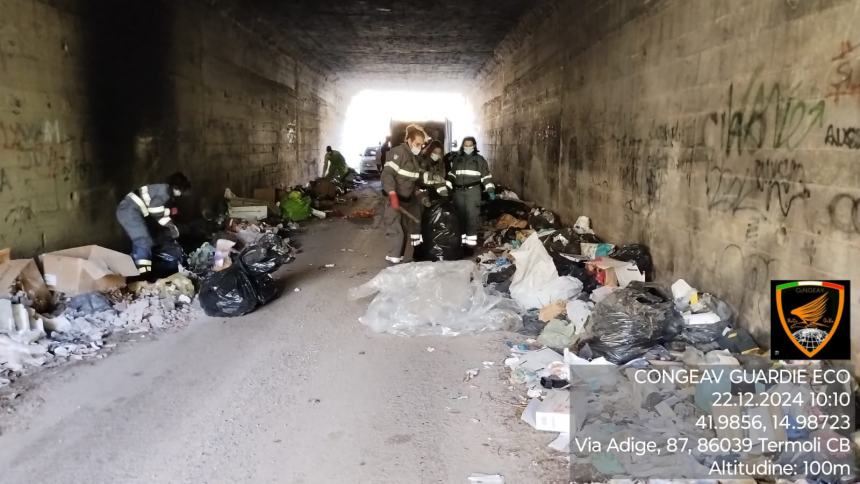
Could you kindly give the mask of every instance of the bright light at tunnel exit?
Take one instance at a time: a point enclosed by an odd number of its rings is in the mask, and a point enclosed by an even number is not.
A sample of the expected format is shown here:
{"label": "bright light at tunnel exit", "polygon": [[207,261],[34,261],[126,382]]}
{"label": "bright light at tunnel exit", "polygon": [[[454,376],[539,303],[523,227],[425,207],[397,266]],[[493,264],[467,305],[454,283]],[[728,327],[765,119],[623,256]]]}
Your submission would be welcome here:
{"label": "bright light at tunnel exit", "polygon": [[[395,91],[364,90],[357,93],[352,99],[347,109],[342,134],[342,145],[339,149],[346,159],[349,165],[358,170],[360,159],[366,148],[379,145],[388,134],[391,120],[440,120],[449,119],[452,124],[452,138],[458,142],[465,136],[476,135],[475,115],[470,102],[461,93],[444,92]],[[392,139],[392,144],[398,144],[401,140]]]}

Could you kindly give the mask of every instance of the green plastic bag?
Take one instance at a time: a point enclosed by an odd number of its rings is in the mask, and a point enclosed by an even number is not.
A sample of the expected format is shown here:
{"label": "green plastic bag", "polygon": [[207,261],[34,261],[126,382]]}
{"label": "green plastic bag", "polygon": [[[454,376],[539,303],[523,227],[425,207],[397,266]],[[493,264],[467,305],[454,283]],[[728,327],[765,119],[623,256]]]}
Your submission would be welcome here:
{"label": "green plastic bag", "polygon": [[280,206],[283,217],[292,221],[301,221],[310,217],[311,213],[311,198],[299,191],[291,191],[281,199],[281,204]]}

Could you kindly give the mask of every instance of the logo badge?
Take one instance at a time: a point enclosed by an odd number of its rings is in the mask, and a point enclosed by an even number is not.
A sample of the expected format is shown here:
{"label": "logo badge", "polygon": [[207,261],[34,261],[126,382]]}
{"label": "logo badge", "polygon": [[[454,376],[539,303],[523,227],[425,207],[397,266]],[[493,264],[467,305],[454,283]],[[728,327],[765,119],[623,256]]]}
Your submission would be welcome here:
{"label": "logo badge", "polygon": [[773,359],[850,359],[850,319],[849,315],[850,281],[806,281],[772,281],[772,304],[771,351]]}

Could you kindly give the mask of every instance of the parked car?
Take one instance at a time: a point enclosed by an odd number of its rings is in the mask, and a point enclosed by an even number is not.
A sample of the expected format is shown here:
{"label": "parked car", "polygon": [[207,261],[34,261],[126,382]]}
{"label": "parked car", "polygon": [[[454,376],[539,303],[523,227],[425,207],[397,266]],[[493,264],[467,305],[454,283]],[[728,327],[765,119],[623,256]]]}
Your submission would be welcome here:
{"label": "parked car", "polygon": [[362,155],[360,155],[360,174],[364,175],[371,174],[379,174],[379,168],[377,164],[378,153],[380,146],[375,146],[373,147],[367,147]]}

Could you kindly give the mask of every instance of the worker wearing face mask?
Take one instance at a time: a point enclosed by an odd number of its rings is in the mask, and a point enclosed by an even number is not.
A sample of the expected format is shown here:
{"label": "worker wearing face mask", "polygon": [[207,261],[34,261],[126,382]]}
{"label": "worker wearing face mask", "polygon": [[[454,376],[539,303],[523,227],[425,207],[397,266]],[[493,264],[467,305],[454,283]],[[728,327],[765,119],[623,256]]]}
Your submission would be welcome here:
{"label": "worker wearing face mask", "polygon": [[437,140],[433,140],[424,149],[421,155],[420,160],[424,174],[423,185],[427,187],[427,192],[431,194],[431,197],[446,197],[450,194],[445,181],[445,169],[443,159],[443,147],[441,142]]}
{"label": "worker wearing face mask", "polygon": [[166,183],[144,185],[126,195],[117,206],[116,215],[118,221],[132,241],[132,257],[138,269],[140,275],[144,277],[151,275],[152,266],[151,255],[153,244],[153,239],[147,224],[147,219],[153,220],[160,226],[169,231],[174,239],[179,237],[179,231],[171,218],[171,207],[176,199],[186,194],[190,190],[191,185],[187,177],[181,173],[174,173],[168,177]]}
{"label": "worker wearing face mask", "polygon": [[452,165],[448,174],[449,188],[454,190],[453,199],[460,219],[463,223],[463,245],[470,247],[477,247],[477,234],[479,223],[481,195],[485,190],[491,200],[495,200],[495,186],[492,181],[487,162],[478,151],[475,138],[470,136],[463,139],[459,153],[452,161]]}
{"label": "worker wearing face mask", "polygon": [[389,199],[383,215],[383,223],[385,227],[385,236],[388,247],[386,259],[390,264],[396,264],[402,261],[405,253],[407,240],[414,247],[421,244],[420,212],[420,208],[416,194],[416,187],[424,185],[424,173],[418,156],[427,137],[423,129],[415,125],[410,125],[406,127],[404,143],[392,148],[386,155],[386,159],[381,176],[382,186]]}

